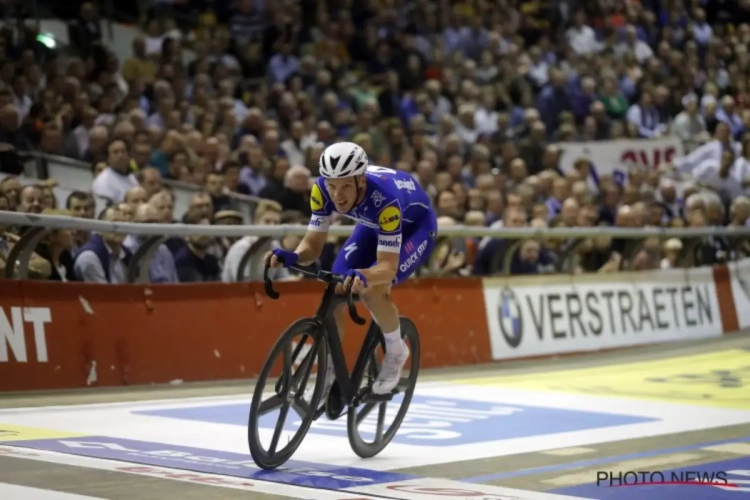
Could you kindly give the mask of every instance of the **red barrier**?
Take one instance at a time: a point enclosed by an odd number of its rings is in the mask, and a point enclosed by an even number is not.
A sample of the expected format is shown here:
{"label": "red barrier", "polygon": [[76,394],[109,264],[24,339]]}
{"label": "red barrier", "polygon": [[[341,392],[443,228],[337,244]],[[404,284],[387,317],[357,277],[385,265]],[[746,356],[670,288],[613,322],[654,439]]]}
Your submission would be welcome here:
{"label": "red barrier", "polygon": [[[264,296],[262,284],[130,285],[115,286],[8,280],[0,283],[0,391],[69,388],[159,383],[177,380],[191,381],[248,378],[256,375],[275,339],[294,319],[314,314],[324,286],[315,282],[277,283],[281,298],[275,301]],[[464,365],[491,361],[482,284],[478,278],[410,281],[398,287],[392,295],[402,315],[410,317],[418,327],[421,338],[423,368]],[[365,328],[348,324],[344,344],[347,360],[352,364],[359,349]],[[364,306],[358,308],[364,316]]]}

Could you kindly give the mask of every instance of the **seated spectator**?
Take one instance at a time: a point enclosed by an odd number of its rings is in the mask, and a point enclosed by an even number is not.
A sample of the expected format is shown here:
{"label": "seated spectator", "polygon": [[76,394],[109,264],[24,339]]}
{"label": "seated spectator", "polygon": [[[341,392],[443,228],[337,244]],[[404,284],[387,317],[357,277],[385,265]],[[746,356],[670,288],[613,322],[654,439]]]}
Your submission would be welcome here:
{"label": "seated spectator", "polygon": [[[140,185],[145,191],[146,195],[146,199],[148,199],[155,194],[162,190],[162,178],[159,170],[152,167],[147,167],[138,171],[135,176]],[[129,189],[126,194],[130,191]]]}
{"label": "seated spectator", "polygon": [[[513,240],[507,239],[491,239],[483,246],[481,246],[472,267],[472,274],[483,276],[491,275],[500,270],[493,267],[497,263],[503,264],[503,256],[511,244]],[[508,207],[505,212],[503,219],[503,228],[522,228],[527,226],[526,218],[526,214],[523,209],[515,207]]]}
{"label": "seated spectator", "polygon": [[[240,262],[249,249],[259,240],[259,236],[246,236],[235,242],[229,249],[226,256],[222,273],[222,282],[231,283],[241,281],[262,281],[264,264],[259,260],[257,267],[253,268],[246,266],[240,276]],[[254,224],[263,226],[272,225],[279,225],[281,221],[281,207],[278,203],[269,200],[261,202],[256,208]],[[290,275],[289,270],[282,268],[269,269],[269,276],[275,280],[288,279]],[[278,248],[281,244],[276,240],[271,240],[271,248]]]}
{"label": "seated spectator", "polygon": [[40,214],[43,210],[42,202],[44,193],[41,187],[37,185],[27,185],[20,189],[18,206],[17,206],[16,211],[23,213]]}
{"label": "seated spectator", "polygon": [[[214,214],[212,218],[212,225],[244,225],[244,218],[241,213],[233,210],[222,210]],[[241,238],[239,237],[218,237],[214,239],[214,244],[211,253],[219,257],[221,262],[224,262],[226,255],[233,244]]]}
{"label": "seated spectator", "polygon": [[[75,259],[74,270],[78,280],[91,283],[103,283],[120,284],[128,282],[128,266],[131,256],[130,251],[122,245],[125,235],[110,233],[93,233],[86,244],[81,247]],[[114,207],[108,207],[102,213],[99,219],[110,222],[124,222],[124,216]]]}
{"label": "seated spectator", "polygon": [[[158,246],[153,254],[149,270],[149,283],[178,283],[179,279],[172,254],[166,245],[162,243]],[[151,223],[157,223],[156,211],[155,207],[147,203],[143,203],[136,208],[134,216],[134,222],[142,223],[146,224]],[[128,235],[123,242],[124,247],[128,249],[134,256],[143,243],[147,241],[150,237],[141,235]]]}
{"label": "seated spectator", "polygon": [[134,207],[137,207],[142,204],[147,202],[150,197],[148,195],[146,190],[141,186],[140,186],[129,189],[126,193],[124,198],[124,202],[129,204]]}
{"label": "seated spectator", "polygon": [[108,165],[94,180],[92,184],[92,191],[95,195],[103,197],[113,203],[118,203],[124,200],[126,192],[130,189],[138,186],[139,184],[135,176],[131,173],[130,166],[130,159],[127,144],[122,140],[118,139],[114,139],[107,146],[107,150],[108,156],[107,161]]}
{"label": "seated spectator", "polygon": [[[65,282],[74,281],[78,281],[74,271],[74,258],[72,252],[76,246],[75,237],[75,231],[68,229],[57,229],[51,231],[46,237],[44,241],[37,246],[36,254],[50,262],[51,273],[48,279],[54,281],[60,281]],[[42,215],[51,215],[73,217],[72,213],[67,210],[53,210],[47,209],[42,212]]]}
{"label": "seated spectator", "polygon": [[231,200],[225,192],[224,175],[218,172],[210,172],[205,176],[204,187],[205,191],[211,198],[213,208],[213,212],[217,212],[231,209]]}
{"label": "seated spectator", "polygon": [[[19,236],[8,231],[9,227],[0,224],[0,273],[5,273],[7,261],[10,252],[20,239]],[[52,267],[49,261],[35,252],[32,255],[29,262],[28,277],[32,279],[48,279],[52,272]],[[0,192],[0,211],[6,211],[10,209],[10,203],[8,197],[4,194]]]}
{"label": "seated spectator", "polygon": [[13,176],[8,176],[1,180],[0,181],[0,194],[4,194],[8,202],[8,206],[7,210],[14,211],[16,210],[19,201],[20,193],[22,186],[17,177]]}
{"label": "seated spectator", "polygon": [[[187,236],[185,245],[178,249],[174,256],[175,265],[180,282],[208,282],[221,280],[221,269],[218,257],[208,252],[213,240],[210,236]],[[186,218],[185,223],[193,225],[211,225],[210,219],[199,215],[192,215]]]}
{"label": "seated spectator", "polygon": [[542,263],[540,262],[541,248],[540,242],[531,239],[524,241],[511,259],[510,274],[515,275],[532,274],[536,274],[540,273]]}
{"label": "seated spectator", "polygon": [[663,244],[662,249],[664,256],[660,263],[660,269],[670,269],[677,268],[679,255],[683,248],[683,243],[677,238],[670,238]]}
{"label": "seated spectator", "polygon": [[311,215],[309,198],[310,190],[310,172],[306,167],[298,166],[294,166],[287,171],[284,177],[284,189],[274,194],[275,198],[270,198],[277,202],[281,205],[283,210],[293,210],[301,212],[307,216]]}

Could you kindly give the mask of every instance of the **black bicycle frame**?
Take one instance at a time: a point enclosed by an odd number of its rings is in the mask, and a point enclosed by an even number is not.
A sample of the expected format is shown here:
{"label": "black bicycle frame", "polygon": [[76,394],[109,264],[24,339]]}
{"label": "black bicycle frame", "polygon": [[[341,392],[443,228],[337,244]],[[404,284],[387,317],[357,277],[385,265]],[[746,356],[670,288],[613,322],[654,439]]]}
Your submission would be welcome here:
{"label": "black bicycle frame", "polygon": [[[372,320],[366,333],[353,370],[350,375],[348,369],[342,343],[333,316],[329,314],[323,318],[324,334],[327,341],[332,359],[341,397],[346,405],[350,405],[356,397],[357,385],[367,364],[367,355],[376,342],[381,342],[379,326]],[[334,308],[338,299],[342,301],[342,298],[334,297]]]}
{"label": "black bicycle frame", "polygon": [[[332,361],[341,396],[346,405],[350,405],[356,397],[355,390],[355,382],[359,382],[367,363],[366,357],[375,342],[382,342],[380,330],[375,321],[371,321],[356,362],[350,377],[341,341],[332,312],[341,303],[347,302],[350,317],[358,325],[363,325],[367,322],[357,314],[354,295],[350,293],[343,295],[336,293],[336,287],[343,282],[343,278],[327,271],[312,272],[295,266],[290,267],[296,271],[326,283],[326,287],[319,305],[313,319],[318,324],[318,330],[313,348],[309,351],[298,367],[305,373],[308,369],[308,363],[312,363],[317,352],[321,340],[325,338],[329,347]],[[273,289],[272,282],[268,277],[269,266],[264,269],[265,292],[270,298],[277,299],[280,295]],[[305,343],[305,335],[293,351],[291,360],[297,359]],[[319,335],[322,328],[323,335]]]}

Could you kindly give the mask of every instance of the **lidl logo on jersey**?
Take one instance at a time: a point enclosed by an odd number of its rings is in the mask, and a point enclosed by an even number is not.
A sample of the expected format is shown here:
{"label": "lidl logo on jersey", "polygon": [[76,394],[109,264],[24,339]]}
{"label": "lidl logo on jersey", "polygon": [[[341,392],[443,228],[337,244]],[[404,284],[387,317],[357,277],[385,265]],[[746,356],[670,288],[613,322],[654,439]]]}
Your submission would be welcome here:
{"label": "lidl logo on jersey", "polygon": [[379,217],[379,222],[380,228],[384,231],[389,232],[394,231],[399,228],[401,217],[401,213],[398,207],[390,206],[385,208]]}
{"label": "lidl logo on jersey", "polygon": [[322,210],[324,206],[323,200],[323,196],[318,185],[314,184],[311,192],[310,205],[312,210],[317,211]]}
{"label": "lidl logo on jersey", "polygon": [[413,191],[416,190],[416,186],[414,181],[412,180],[394,180],[394,181],[396,185],[399,189],[405,189]]}
{"label": "lidl logo on jersey", "polygon": [[[595,429],[645,422],[654,419],[623,415],[563,409],[516,405],[505,405],[496,403],[450,398],[414,395],[407,415],[394,439],[395,443],[417,446],[443,447]],[[200,406],[141,411],[136,414],[240,426],[245,427],[247,423],[247,403],[210,406]],[[310,433],[347,438],[346,416],[335,421],[320,419],[312,425]],[[379,412],[375,409],[364,418],[359,427],[360,432],[365,440],[372,440],[377,428]],[[260,426],[265,429],[274,430],[280,411],[274,411],[260,418]],[[402,396],[398,395],[387,407],[384,425],[389,425],[393,420]],[[302,423],[298,416],[290,412],[285,423],[285,429],[292,431]]]}

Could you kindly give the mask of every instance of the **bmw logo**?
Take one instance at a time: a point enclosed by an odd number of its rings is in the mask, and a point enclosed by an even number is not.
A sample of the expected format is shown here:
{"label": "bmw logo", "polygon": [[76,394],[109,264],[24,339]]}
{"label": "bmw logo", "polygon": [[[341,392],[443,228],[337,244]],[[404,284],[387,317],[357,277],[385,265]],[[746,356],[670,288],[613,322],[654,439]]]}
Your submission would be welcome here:
{"label": "bmw logo", "polygon": [[514,292],[510,288],[506,287],[500,292],[498,312],[498,320],[502,334],[510,347],[516,348],[520,345],[523,335],[523,319],[520,305]]}

